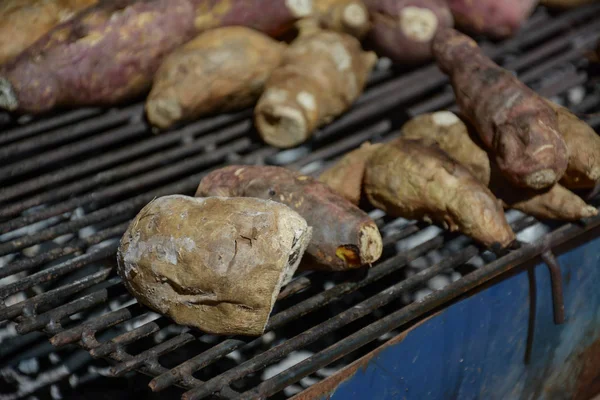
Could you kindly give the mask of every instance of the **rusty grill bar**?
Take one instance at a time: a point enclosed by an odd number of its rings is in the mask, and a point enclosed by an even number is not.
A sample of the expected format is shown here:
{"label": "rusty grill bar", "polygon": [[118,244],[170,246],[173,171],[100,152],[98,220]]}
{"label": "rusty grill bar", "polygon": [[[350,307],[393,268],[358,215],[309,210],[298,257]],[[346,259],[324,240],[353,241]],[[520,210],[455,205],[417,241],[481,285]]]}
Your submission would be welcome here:
{"label": "rusty grill bar", "polygon": [[[222,398],[262,398],[277,394],[287,386],[377,341],[382,335],[412,323],[463,294],[531,260],[543,260],[553,269],[553,248],[599,227],[600,217],[577,224],[553,224],[554,229],[536,243],[524,244],[502,256],[483,251],[462,237],[441,232],[405,249],[401,244],[423,235],[425,225],[407,222],[394,229],[400,221],[377,215],[377,222],[384,234],[384,258],[369,270],[331,277],[337,284],[322,290],[323,274],[309,272],[296,278],[280,293],[278,305],[267,327],[267,332],[284,330],[297,320],[307,329],[289,335],[279,344],[263,349],[263,338],[225,337],[200,345],[209,335],[181,327],[170,337],[153,344],[147,341],[174,326],[168,319],[152,313],[131,300],[113,269],[118,241],[133,216],[154,197],[173,193],[192,194],[201,178],[212,169],[230,163],[282,164],[310,174],[318,172],[342,154],[365,141],[385,141],[395,136],[400,125],[413,115],[453,106],[453,95],[445,77],[432,65],[411,71],[375,70],[366,91],[351,111],[318,132],[310,143],[293,150],[280,151],[264,146],[253,131],[250,110],[204,119],[155,136],[144,120],[142,103],[109,110],[85,109],[65,112],[32,121],[14,121],[0,114],[0,233],[0,256],[12,261],[0,266],[0,279],[13,279],[0,286],[0,321],[11,319],[21,335],[42,330],[56,347],[78,344],[93,356],[113,360],[112,374],[119,376],[134,370],[153,376],[150,386],[156,392],[175,385],[188,390],[184,399],[202,399],[214,394]],[[600,36],[600,5],[596,4],[555,16],[540,8],[517,37],[498,43],[483,42],[486,52],[545,96],[558,96],[575,86],[586,84],[587,94],[574,111],[585,113],[600,107],[600,82],[590,82],[583,54]],[[485,264],[418,302],[403,303],[400,297],[440,273],[464,267],[474,256],[486,260]],[[258,383],[248,378],[293,352],[314,345],[315,354],[271,378]],[[411,277],[404,273],[408,264],[437,250],[446,256]],[[160,358],[193,345],[193,352],[167,368]],[[222,358],[235,351],[252,355],[234,367],[221,365]],[[517,233],[540,223],[524,215],[511,223]],[[557,323],[561,322],[560,285],[555,281]],[[337,304],[343,309],[332,316],[322,317],[323,310]],[[123,307],[111,311],[107,306],[113,299],[123,299]],[[323,339],[334,332],[343,338],[332,344]],[[27,299],[6,303],[14,294],[27,293]],[[587,120],[597,129],[600,119],[596,114]],[[72,321],[75,314],[84,314],[82,321]],[[91,233],[83,235],[79,231],[92,228]]]}

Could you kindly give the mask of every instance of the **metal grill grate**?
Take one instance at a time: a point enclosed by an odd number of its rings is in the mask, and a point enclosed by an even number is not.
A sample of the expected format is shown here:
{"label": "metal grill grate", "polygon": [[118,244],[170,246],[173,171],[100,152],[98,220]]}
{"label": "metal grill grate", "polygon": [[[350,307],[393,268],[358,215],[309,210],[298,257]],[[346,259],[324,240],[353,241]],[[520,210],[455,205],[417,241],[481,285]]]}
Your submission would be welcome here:
{"label": "metal grill grate", "polygon": [[[192,194],[203,175],[213,168],[232,162],[283,165],[316,174],[340,155],[367,140],[384,141],[396,136],[396,129],[410,117],[442,108],[452,108],[453,95],[445,77],[432,65],[409,71],[393,71],[380,62],[370,81],[369,87],[350,112],[318,132],[309,144],[283,152],[263,145],[252,130],[251,110],[204,119],[155,136],[144,120],[142,103],[109,110],[85,109],[62,113],[37,120],[12,120],[6,115],[0,116],[0,247],[1,308],[0,320],[14,320],[18,333],[45,332],[54,346],[79,345],[95,356],[113,360],[112,374],[120,376],[134,369],[154,377],[149,386],[156,392],[174,385],[187,389],[185,399],[202,399],[215,393],[221,398],[280,396],[283,389],[328,367],[344,365],[385,342],[389,332],[405,327],[472,289],[541,255],[551,258],[550,250],[599,226],[600,217],[577,224],[544,224],[516,212],[508,214],[521,240],[534,232],[546,233],[541,239],[516,249],[499,258],[474,246],[466,238],[400,219],[391,219],[376,210],[371,211],[384,235],[384,258],[364,275],[307,273],[298,277],[283,290],[267,328],[269,332],[260,338],[216,337],[178,326],[138,305],[127,293],[113,269],[118,240],[132,217],[152,198],[172,193]],[[600,36],[600,4],[555,16],[540,8],[517,38],[498,43],[482,43],[487,53],[541,93],[564,102],[566,91],[583,99],[566,103],[577,112],[588,112],[600,109],[600,83],[590,78],[583,54]],[[296,352],[310,350],[309,357],[267,380],[258,375],[267,367]],[[421,299],[408,296],[439,274],[454,271],[455,281]],[[597,129],[600,119],[595,115],[587,121]]]}

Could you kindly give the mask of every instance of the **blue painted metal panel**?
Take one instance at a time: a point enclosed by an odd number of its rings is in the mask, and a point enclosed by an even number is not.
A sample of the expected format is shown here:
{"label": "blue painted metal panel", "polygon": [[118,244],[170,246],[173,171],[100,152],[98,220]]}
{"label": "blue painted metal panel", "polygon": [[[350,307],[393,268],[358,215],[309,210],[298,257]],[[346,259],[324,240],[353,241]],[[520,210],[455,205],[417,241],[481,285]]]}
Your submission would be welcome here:
{"label": "blue painted metal panel", "polygon": [[600,374],[600,267],[600,237],[586,243],[558,257],[563,278],[567,323],[562,325],[554,325],[549,271],[542,265],[536,267],[537,312],[531,362],[528,366],[524,362],[527,339],[530,301],[529,282],[526,272],[513,276],[453,305],[408,332],[405,338],[396,344],[382,348],[365,366],[337,387],[328,397],[334,400],[367,399],[569,399],[586,384],[582,379],[584,363],[597,360],[590,375]]}

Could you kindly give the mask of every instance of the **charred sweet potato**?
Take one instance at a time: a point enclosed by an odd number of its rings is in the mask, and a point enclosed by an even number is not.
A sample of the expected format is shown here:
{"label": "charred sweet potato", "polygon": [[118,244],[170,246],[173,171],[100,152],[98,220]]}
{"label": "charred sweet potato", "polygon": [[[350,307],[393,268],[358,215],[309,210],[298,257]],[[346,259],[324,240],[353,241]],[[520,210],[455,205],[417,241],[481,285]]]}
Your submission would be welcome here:
{"label": "charred sweet potato", "polygon": [[431,43],[436,32],[440,28],[453,27],[453,17],[444,0],[364,0],[371,14],[372,28],[368,35],[367,40],[380,56],[386,56],[396,63],[403,64],[415,64],[427,61],[432,58],[431,49]]}
{"label": "charred sweet potato", "polygon": [[362,0],[317,0],[313,2],[314,13],[323,28],[349,34],[358,38],[362,38],[370,29],[369,12]]}
{"label": "charred sweet potato", "polygon": [[367,197],[372,204],[392,216],[429,221],[435,221],[452,231],[458,230],[488,247],[505,247],[512,243],[515,237],[507,222],[499,200],[465,168],[437,147],[426,144],[418,140],[403,139],[378,148],[368,160],[364,180],[364,189]]}
{"label": "charred sweet potato", "polygon": [[537,4],[538,0],[504,0],[500,1],[494,0],[446,0],[453,14],[458,27],[474,33],[486,35],[497,38],[502,38],[510,36],[516,33],[516,32],[532,12]]}
{"label": "charred sweet potato", "polygon": [[181,324],[195,327],[214,334],[262,335],[281,286],[290,280],[310,239],[311,229],[300,215],[284,205],[266,200],[247,198],[197,198],[175,195],[156,199],[143,208],[124,234],[118,252],[118,271],[127,289],[142,303]]}
{"label": "charred sweet potato", "polygon": [[14,58],[57,25],[70,19],[78,12],[95,4],[99,0],[47,0],[43,1],[35,0],[2,0],[0,4],[0,65]]}
{"label": "charred sweet potato", "polygon": [[167,128],[179,121],[191,119],[219,111],[230,111],[253,105],[261,94],[265,83],[271,73],[280,63],[285,46],[254,29],[235,26],[219,28],[205,32],[175,51],[166,58],[156,74],[151,92],[146,102],[146,111],[149,122],[161,128]]}
{"label": "charred sweet potato", "polygon": [[258,1],[240,0],[222,1],[212,0],[119,0],[103,2],[81,13],[69,21],[56,27],[5,67],[0,73],[0,107],[12,111],[39,113],[61,106],[110,105],[126,100],[146,92],[150,88],[153,76],[163,59],[176,48],[203,31],[221,26],[244,25],[272,34],[291,28],[298,17],[310,14],[312,9],[310,1],[304,0],[292,2],[283,0]]}
{"label": "charred sweet potato", "polygon": [[366,142],[361,147],[346,154],[330,168],[325,171],[319,176],[319,180],[327,185],[339,194],[357,206],[361,198],[364,173],[367,161],[372,154],[382,144],[373,144]]}
{"label": "charred sweet potato", "polygon": [[549,101],[548,102],[557,114],[559,131],[567,146],[569,156],[567,169],[561,181],[565,187],[575,189],[593,189],[600,178],[600,138],[596,132],[590,126],[573,114],[567,109]]}
{"label": "charred sweet potato", "polygon": [[433,53],[440,68],[450,76],[456,97],[462,113],[471,121],[485,146],[494,154],[494,158],[504,175],[515,185],[535,189],[547,188],[557,182],[563,175],[567,167],[568,156],[566,144],[559,133],[556,113],[543,99],[520,81],[508,71],[500,67],[483,54],[481,50],[473,40],[453,29],[438,30],[433,43]]}
{"label": "charred sweet potato", "polygon": [[308,140],[319,126],[329,122],[349,108],[360,94],[366,82],[368,75],[375,63],[376,57],[374,53],[363,51],[359,41],[350,35],[329,31],[315,30],[301,35],[285,50],[282,65],[276,68],[268,81],[255,109],[255,123],[258,131],[265,142],[276,147],[285,148],[296,146]]}
{"label": "charred sweet potato", "polygon": [[322,183],[284,168],[271,166],[230,166],[212,172],[201,180],[196,196],[254,197],[273,200],[287,205],[304,217],[313,230],[312,239],[307,249],[307,265],[317,269],[340,270],[355,268],[375,262],[382,254],[382,240],[376,224],[363,211],[356,207]]}
{"label": "charred sweet potato", "polygon": [[[513,187],[499,171],[495,163],[490,162],[487,154],[472,140],[468,126],[451,112],[439,112],[431,114],[427,114],[414,118],[402,127],[403,138],[431,140],[451,157],[465,166],[482,183],[489,186],[493,194],[501,200],[506,208],[514,208],[537,218],[573,221],[598,214],[596,208],[588,205],[578,196],[559,184],[554,185],[548,189],[537,191]],[[448,122],[449,126],[431,122],[437,114],[437,119]]]}

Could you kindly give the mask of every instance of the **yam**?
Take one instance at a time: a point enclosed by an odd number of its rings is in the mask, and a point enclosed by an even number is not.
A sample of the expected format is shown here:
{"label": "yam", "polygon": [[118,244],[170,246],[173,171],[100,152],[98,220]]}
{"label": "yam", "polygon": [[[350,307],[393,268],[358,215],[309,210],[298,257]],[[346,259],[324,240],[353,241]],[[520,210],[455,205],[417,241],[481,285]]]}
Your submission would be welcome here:
{"label": "yam", "polygon": [[350,35],[329,31],[317,31],[300,35],[284,52],[282,65],[275,69],[265,86],[265,90],[258,102],[254,112],[256,126],[260,135],[266,143],[279,148],[287,148],[296,146],[308,140],[316,129],[322,125],[328,123],[348,109],[361,93],[371,70],[376,62],[375,53],[362,51],[360,42]]}
{"label": "yam", "polygon": [[359,204],[361,198],[364,173],[367,161],[372,154],[382,144],[373,144],[366,142],[357,149],[346,154],[332,166],[326,170],[319,176],[319,180],[327,185],[339,194],[355,205]]}
{"label": "yam", "polygon": [[431,43],[438,29],[452,27],[454,23],[452,15],[445,1],[441,0],[366,0],[365,2],[371,14],[372,28],[368,35],[367,40],[380,56],[384,56],[399,64],[416,64],[428,61],[432,58]]}
{"label": "yam", "polygon": [[504,0],[500,1],[494,0],[447,0],[447,3],[451,10],[456,22],[457,27],[472,33],[487,35],[496,38],[505,38],[514,35],[534,10],[539,0]]}
{"label": "yam", "polygon": [[[513,187],[499,171],[495,163],[489,161],[488,155],[471,139],[471,131],[466,124],[455,115],[446,111],[417,116],[402,127],[403,138],[431,140],[452,158],[465,166],[480,182],[489,187],[493,194],[503,202],[504,207],[512,208],[541,219],[550,219],[572,221],[596,215],[596,208],[588,205],[578,196],[559,184],[554,185],[546,190],[537,191]],[[449,127],[431,122],[437,116],[438,121],[443,117],[443,121],[453,122]]]}
{"label": "yam", "polygon": [[67,21],[80,11],[95,4],[99,0],[47,0],[43,1],[35,0],[2,0],[0,4],[0,65],[13,59],[58,24]]}
{"label": "yam", "polygon": [[508,71],[500,67],[482,53],[475,41],[453,29],[439,30],[433,42],[433,52],[439,66],[450,77],[456,98],[462,113],[474,126],[484,144],[492,153],[501,171],[514,185],[538,190],[549,187],[559,181],[567,167],[568,157],[566,144],[559,133],[556,113],[543,99]]}
{"label": "yam", "polygon": [[253,105],[261,94],[265,83],[272,72],[281,62],[284,45],[255,30],[238,26],[219,28],[205,32],[175,51],[167,57],[160,67],[155,77],[152,89],[146,103],[146,111],[149,122],[161,128],[167,128],[180,121],[194,119],[210,113],[236,110]]}
{"label": "yam", "polygon": [[338,271],[356,268],[373,263],[382,255],[382,240],[376,224],[361,210],[346,200],[324,184],[309,177],[281,167],[267,166],[229,166],[212,172],[203,178],[195,196],[254,197],[273,200],[287,205],[304,217],[313,230],[312,239],[307,249],[306,264],[312,268]]}
{"label": "yam", "polygon": [[74,106],[107,106],[127,100],[147,92],[150,88],[154,75],[164,58],[175,49],[203,31],[221,26],[244,25],[271,34],[277,34],[292,27],[295,20],[313,12],[310,0],[289,1],[285,0],[232,0],[228,1],[206,0],[120,0],[104,2],[81,13],[69,21],[56,27],[5,67],[0,73],[0,108],[18,112],[41,113],[57,107]]}
{"label": "yam", "polygon": [[290,280],[310,239],[311,229],[303,218],[286,206],[275,202],[249,198],[197,198],[175,195],[156,199],[143,208],[132,222],[122,238],[118,253],[118,272],[128,290],[141,303],[183,325],[191,326],[212,334],[233,335],[259,335],[263,333],[280,288]]}
{"label": "yam", "polygon": [[367,197],[371,203],[391,216],[418,220],[435,221],[451,231],[460,231],[486,246],[506,248],[514,241],[515,236],[506,220],[500,201],[465,168],[437,147],[426,144],[418,140],[402,139],[395,142],[378,148],[368,160],[364,180],[364,189]]}
{"label": "yam", "polygon": [[370,29],[370,22],[368,10],[362,0],[319,0],[314,2],[314,11],[321,26],[325,29],[346,33],[358,38],[362,38]]}

